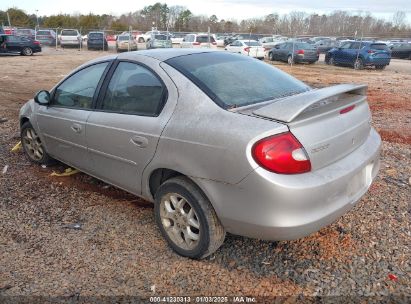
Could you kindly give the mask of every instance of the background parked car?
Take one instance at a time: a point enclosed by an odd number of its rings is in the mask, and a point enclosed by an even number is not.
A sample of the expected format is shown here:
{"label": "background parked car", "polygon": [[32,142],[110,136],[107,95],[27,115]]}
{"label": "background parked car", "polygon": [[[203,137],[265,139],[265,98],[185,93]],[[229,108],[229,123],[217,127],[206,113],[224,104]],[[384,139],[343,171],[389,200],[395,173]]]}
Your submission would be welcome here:
{"label": "background parked car", "polygon": [[319,60],[319,55],[316,48],[312,45],[308,43],[304,42],[286,42],[277,45],[268,52],[268,56],[270,60],[275,60],[287,62],[290,64],[295,63],[300,63],[305,62],[311,64]]}
{"label": "background parked car", "polygon": [[326,53],[325,61],[327,64],[334,65],[338,64],[352,66],[356,69],[362,69],[366,66],[375,66],[376,69],[382,70],[390,63],[391,57],[391,52],[386,44],[382,43],[365,42],[357,41],[347,41],[337,48],[332,49]]}
{"label": "background parked car", "polygon": [[397,43],[393,44],[389,47],[391,51],[391,57],[393,58],[406,59],[410,59],[411,61],[411,43]]}
{"label": "background parked car", "polygon": [[104,32],[90,32],[88,35],[87,45],[87,49],[104,50],[108,50],[108,43],[106,38]]}
{"label": "background parked car", "polygon": [[57,40],[56,34],[54,30],[38,30],[36,34],[36,40],[37,40],[43,45],[55,45],[56,43],[56,38]]}
{"label": "background parked car", "polygon": [[217,44],[213,36],[206,34],[187,34],[182,43],[180,44],[182,48],[217,48]]}
{"label": "background parked car", "polygon": [[40,42],[30,39],[23,37],[12,35],[0,35],[0,53],[11,53],[24,55],[27,56],[35,54],[33,53],[41,52]]}
{"label": "background parked car", "polygon": [[61,31],[60,38],[60,43],[61,47],[72,46],[78,47],[79,48],[82,41],[81,35],[77,29],[64,29]]}
{"label": "background parked car", "polygon": [[325,53],[338,45],[337,41],[328,39],[326,40],[319,40],[316,42],[314,44],[319,53]]}
{"label": "background parked car", "polygon": [[164,34],[156,34],[152,36],[152,37],[147,43],[146,47],[147,49],[162,48],[172,48],[171,36]]}
{"label": "background parked car", "polygon": [[138,49],[137,44],[135,40],[132,36],[128,35],[118,35],[117,37],[116,44],[116,48],[117,52],[128,51],[134,51]]}
{"label": "background parked car", "polygon": [[252,40],[251,41],[247,40],[237,40],[224,48],[229,52],[236,53],[237,53],[259,59],[264,59],[265,51],[263,46],[258,41]]}
{"label": "background parked car", "polygon": [[135,38],[138,43],[143,43],[147,42],[152,39],[152,36],[157,34],[161,34],[161,32],[159,31],[149,31],[145,33],[137,35]]}
{"label": "background parked car", "polygon": [[186,35],[185,33],[173,33],[171,36],[171,40],[172,44],[180,44],[183,40]]}
{"label": "background parked car", "polygon": [[277,35],[272,37],[264,37],[259,40],[259,41],[265,49],[267,51],[273,48],[276,45],[285,42],[288,38],[283,36]]}
{"label": "background parked car", "polygon": [[17,29],[14,34],[14,35],[27,38],[30,39],[35,39],[35,31],[32,29]]}

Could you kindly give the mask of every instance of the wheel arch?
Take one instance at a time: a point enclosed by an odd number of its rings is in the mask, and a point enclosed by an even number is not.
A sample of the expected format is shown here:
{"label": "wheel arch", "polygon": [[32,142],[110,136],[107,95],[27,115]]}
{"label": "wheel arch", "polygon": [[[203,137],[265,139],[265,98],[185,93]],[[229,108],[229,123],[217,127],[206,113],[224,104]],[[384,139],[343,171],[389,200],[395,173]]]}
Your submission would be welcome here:
{"label": "wheel arch", "polygon": [[162,183],[170,179],[175,177],[180,176],[184,177],[191,181],[202,193],[210,202],[214,208],[214,205],[206,194],[202,187],[186,174],[183,173],[176,170],[171,169],[167,168],[157,168],[152,171],[149,175],[148,180],[146,186],[149,192],[150,198],[154,200],[155,193]]}
{"label": "wheel arch", "polygon": [[28,117],[23,116],[23,117],[20,118],[20,127],[25,123],[30,121]]}

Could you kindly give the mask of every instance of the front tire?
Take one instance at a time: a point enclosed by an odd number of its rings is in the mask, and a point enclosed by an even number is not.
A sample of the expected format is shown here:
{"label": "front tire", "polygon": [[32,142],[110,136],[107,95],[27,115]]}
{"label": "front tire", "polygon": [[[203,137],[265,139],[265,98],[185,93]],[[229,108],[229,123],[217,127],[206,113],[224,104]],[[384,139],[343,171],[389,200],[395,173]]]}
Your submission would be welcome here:
{"label": "front tire", "polygon": [[144,43],[145,42],[144,38],[140,37],[138,40],[139,43]]}
{"label": "front tire", "polygon": [[274,61],[275,58],[274,57],[273,53],[271,52],[270,51],[269,56],[270,60],[273,61]]}
{"label": "front tire", "polygon": [[155,207],[154,209],[156,222],[163,236],[166,240],[171,248],[180,255],[194,259],[201,259],[213,253],[224,243],[225,231],[218,218],[210,202],[199,188],[186,177],[179,176],[166,181],[160,186],[155,195]]}
{"label": "front tire", "polygon": [[33,55],[33,50],[29,47],[25,47],[24,49],[23,47],[21,54],[25,56],[29,56]]}
{"label": "front tire", "polygon": [[29,121],[26,121],[21,127],[21,131],[20,135],[23,148],[29,160],[35,163],[45,165],[49,165],[55,163],[55,160],[48,155],[42,143],[40,138]]}

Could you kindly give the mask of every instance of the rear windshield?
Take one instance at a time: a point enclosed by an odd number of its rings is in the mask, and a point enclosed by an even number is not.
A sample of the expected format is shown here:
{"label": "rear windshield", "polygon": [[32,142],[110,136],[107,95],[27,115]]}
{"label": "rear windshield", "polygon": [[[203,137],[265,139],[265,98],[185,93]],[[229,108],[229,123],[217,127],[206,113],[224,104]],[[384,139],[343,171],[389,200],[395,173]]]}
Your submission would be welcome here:
{"label": "rear windshield", "polygon": [[255,41],[248,41],[243,43],[245,43],[245,45],[250,46],[261,46],[261,44],[259,42]]}
{"label": "rear windshield", "polygon": [[224,108],[238,107],[253,104],[296,94],[309,90],[308,86],[298,80],[276,68],[271,65],[261,62],[250,57],[222,52],[211,52],[175,57],[168,60],[165,62],[178,70],[192,81],[220,106]]}
{"label": "rear windshield", "polygon": [[75,30],[63,30],[61,33],[62,36],[77,36],[78,34],[79,33]]}
{"label": "rear windshield", "polygon": [[128,36],[122,35],[124,36],[118,36],[118,40],[121,41],[131,40],[133,39],[129,36]]}
{"label": "rear windshield", "polygon": [[316,48],[312,45],[308,43],[303,42],[301,43],[300,41],[299,43],[295,43],[294,46],[295,49],[313,49]]}
{"label": "rear windshield", "polygon": [[216,41],[214,39],[211,35],[210,37],[206,36],[197,36],[196,41],[197,42],[201,43],[205,43],[209,42],[208,38],[209,38],[211,43]]}
{"label": "rear windshield", "polygon": [[384,50],[388,51],[389,49],[387,45],[385,44],[371,44],[370,47],[371,49],[378,50]]}
{"label": "rear windshield", "polygon": [[88,38],[101,38],[99,39],[103,38],[103,33],[89,33],[88,36]]}
{"label": "rear windshield", "polygon": [[37,35],[51,35],[50,31],[43,31],[39,30],[41,31],[37,31]]}
{"label": "rear windshield", "polygon": [[156,35],[155,34],[154,39],[161,40],[167,40],[168,39],[166,35]]}

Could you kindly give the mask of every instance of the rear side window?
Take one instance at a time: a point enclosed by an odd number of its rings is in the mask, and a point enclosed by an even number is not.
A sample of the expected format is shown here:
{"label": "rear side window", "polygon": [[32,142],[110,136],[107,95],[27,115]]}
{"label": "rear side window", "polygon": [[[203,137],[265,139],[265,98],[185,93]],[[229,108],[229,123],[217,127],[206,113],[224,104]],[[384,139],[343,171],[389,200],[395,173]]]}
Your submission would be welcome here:
{"label": "rear side window", "polygon": [[387,45],[385,44],[371,44],[370,47],[371,49],[376,50],[382,50],[389,51],[389,49]]}
{"label": "rear side window", "polygon": [[206,43],[210,42],[211,43],[215,42],[214,38],[211,35],[210,37],[206,36],[197,36],[196,41],[197,42],[202,43]]}
{"label": "rear side window", "polygon": [[165,90],[159,79],[149,70],[137,64],[128,62],[120,62],[113,75],[108,86],[101,108],[106,111],[128,114],[134,114],[148,116],[157,116],[160,112],[162,108],[165,95]]}
{"label": "rear side window", "polygon": [[52,105],[71,108],[84,109],[90,109],[92,105],[94,95],[99,82],[103,74],[109,63],[110,62],[103,62],[105,63],[96,64],[83,69],[66,79],[56,90],[52,101]]}
{"label": "rear side window", "polygon": [[209,52],[176,57],[170,59],[165,62],[178,70],[192,81],[210,97],[214,101],[223,108],[230,108],[248,105],[292,95],[306,91],[310,89],[308,86],[291,76],[272,66],[246,56],[231,54],[223,52]]}

